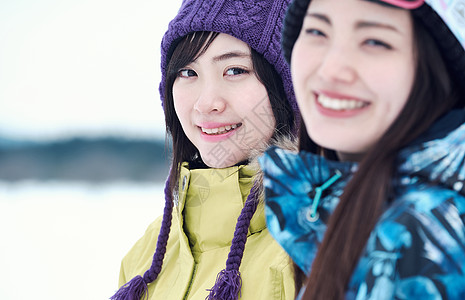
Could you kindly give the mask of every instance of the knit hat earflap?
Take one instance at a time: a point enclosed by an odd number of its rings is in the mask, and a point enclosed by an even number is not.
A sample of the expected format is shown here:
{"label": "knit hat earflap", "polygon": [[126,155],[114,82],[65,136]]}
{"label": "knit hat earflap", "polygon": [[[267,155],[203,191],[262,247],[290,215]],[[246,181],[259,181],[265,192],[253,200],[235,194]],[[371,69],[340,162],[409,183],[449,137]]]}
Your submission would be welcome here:
{"label": "knit hat earflap", "polygon": [[[457,82],[460,87],[465,91],[465,0],[450,0],[446,1],[440,0],[369,0],[367,1],[380,2],[412,11],[412,15],[419,18],[435,40],[440,50],[453,79]],[[284,20],[283,29],[282,46],[285,59],[289,63],[291,59],[292,50],[301,30],[303,22],[310,0],[293,0],[289,6]]]}

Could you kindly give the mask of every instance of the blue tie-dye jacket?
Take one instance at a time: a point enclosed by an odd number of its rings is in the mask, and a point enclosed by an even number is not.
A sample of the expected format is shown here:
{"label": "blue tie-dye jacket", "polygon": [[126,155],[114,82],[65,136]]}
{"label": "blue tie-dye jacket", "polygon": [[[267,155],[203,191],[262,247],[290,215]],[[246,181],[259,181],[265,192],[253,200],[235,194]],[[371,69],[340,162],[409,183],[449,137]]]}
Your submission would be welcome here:
{"label": "blue tie-dye jacket", "polygon": [[[465,121],[463,112],[454,111],[435,124],[429,132],[400,152],[397,169],[399,176],[394,182],[395,200],[385,210],[371,234],[364,252],[354,272],[346,294],[346,299],[465,299],[465,125],[452,124]],[[325,234],[326,222],[333,211],[346,184],[357,167],[355,163],[329,161],[319,156],[304,152],[296,153],[272,147],[259,160],[265,176],[264,180],[266,199],[266,217],[269,231],[288,253],[297,265],[308,274],[317,249]],[[313,200],[321,191],[317,189],[329,181],[336,180],[325,190],[316,206]],[[314,218],[312,209],[316,209],[319,218]]]}

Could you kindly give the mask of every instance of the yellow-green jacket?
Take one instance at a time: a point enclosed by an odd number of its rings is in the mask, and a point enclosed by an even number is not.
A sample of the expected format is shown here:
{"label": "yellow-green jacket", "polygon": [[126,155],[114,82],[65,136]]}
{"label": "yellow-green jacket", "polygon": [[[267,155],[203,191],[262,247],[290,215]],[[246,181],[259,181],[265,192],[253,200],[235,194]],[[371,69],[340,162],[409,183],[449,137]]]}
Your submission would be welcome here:
{"label": "yellow-green jacket", "polygon": [[[186,299],[203,300],[208,296],[208,290],[214,285],[218,272],[224,269],[231,244],[237,219],[250,190],[255,172],[250,166],[235,166],[223,169],[197,169],[189,170],[187,163],[183,163],[179,183],[179,193],[173,210],[171,230],[161,272],[156,280],[148,285],[149,299],[178,300]],[[242,280],[241,299],[253,300],[294,299],[295,295],[292,266],[290,260],[286,254],[270,235],[265,224],[263,206],[259,205],[255,214],[250,223],[249,232],[240,269]],[[157,218],[148,228],[144,235],[123,259],[120,274],[119,286],[123,285],[137,275],[142,275],[151,265],[161,224],[161,218]]]}

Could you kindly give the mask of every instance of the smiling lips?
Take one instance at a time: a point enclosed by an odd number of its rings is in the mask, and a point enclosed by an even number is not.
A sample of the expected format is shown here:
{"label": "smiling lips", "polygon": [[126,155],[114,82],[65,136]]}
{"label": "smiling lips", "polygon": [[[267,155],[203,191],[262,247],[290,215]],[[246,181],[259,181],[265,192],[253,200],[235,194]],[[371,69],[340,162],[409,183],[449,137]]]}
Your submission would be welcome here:
{"label": "smiling lips", "polygon": [[337,111],[341,111],[354,110],[362,108],[368,106],[368,103],[363,101],[350,99],[340,99],[327,96],[322,94],[318,94],[317,97],[317,102],[324,108],[333,110]]}
{"label": "smiling lips", "polygon": [[200,127],[203,133],[207,134],[208,135],[219,135],[227,133],[241,126],[243,124],[241,123],[237,123],[239,124],[227,125],[216,128],[208,128]]}

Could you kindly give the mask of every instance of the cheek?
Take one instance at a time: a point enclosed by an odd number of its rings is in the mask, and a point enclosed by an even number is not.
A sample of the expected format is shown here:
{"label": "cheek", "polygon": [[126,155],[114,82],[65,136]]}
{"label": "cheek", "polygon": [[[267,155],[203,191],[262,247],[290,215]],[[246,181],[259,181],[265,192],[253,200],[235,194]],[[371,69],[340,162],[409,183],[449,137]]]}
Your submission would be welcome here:
{"label": "cheek", "polygon": [[235,88],[234,91],[229,92],[230,98],[229,104],[233,110],[237,112],[242,118],[249,117],[262,113],[263,115],[267,110],[271,110],[270,101],[269,102],[267,91],[265,87],[259,80],[254,78],[254,79],[249,81],[247,85],[243,85],[239,88]]}
{"label": "cheek", "polygon": [[173,96],[173,103],[176,114],[177,115],[179,120],[183,126],[184,128],[184,124],[188,121],[187,118],[189,114],[192,109],[191,101],[192,97],[193,99],[192,94],[187,93],[185,88],[178,86],[175,81],[172,92]]}
{"label": "cheek", "polygon": [[291,73],[295,91],[298,101],[301,96],[305,95],[307,89],[310,84],[310,81],[317,68],[317,65],[320,58],[317,58],[317,53],[304,45],[297,42],[293,50],[291,60]]}
{"label": "cheek", "polygon": [[[388,69],[384,68],[385,72],[380,78],[379,72],[376,77],[376,71],[370,76],[372,83],[372,91],[379,91],[379,98],[383,99],[384,104],[386,111],[384,112],[388,115],[391,115],[391,119],[395,119],[401,112],[408,100],[413,86],[415,73],[414,68],[406,66],[408,62],[397,65],[391,64],[392,67]],[[384,84],[387,82],[392,84]]]}
{"label": "cheek", "polygon": [[294,48],[291,59],[291,73],[294,84],[294,88],[297,90],[301,90],[302,81],[304,80],[306,72],[308,72],[308,67],[306,66],[306,62],[300,57],[302,56],[300,53],[299,49]]}
{"label": "cheek", "polygon": [[179,119],[182,124],[183,122],[183,109],[182,111],[183,106],[181,105],[180,104],[181,100],[176,96],[175,96],[173,92],[173,104],[175,112]]}
{"label": "cheek", "polygon": [[258,113],[260,120],[261,120],[266,133],[265,134],[265,138],[268,139],[272,136],[276,127],[276,120],[272,109],[269,100],[263,105],[262,111],[263,113]]}
{"label": "cheek", "polygon": [[276,125],[276,120],[273,113],[268,95],[264,87],[261,92],[257,93],[254,98],[250,98],[247,102],[240,105],[241,114],[247,126],[247,131],[250,137],[247,143],[251,145],[255,142],[264,143],[268,142],[274,132]]}
{"label": "cheek", "polygon": [[302,117],[307,118],[311,111],[311,102],[313,98],[313,94],[311,88],[311,73],[310,68],[311,68],[307,62],[300,64],[298,59],[293,61],[291,72],[293,83],[293,85],[297,103],[302,115]]}
{"label": "cheek", "polygon": [[270,102],[268,97],[264,97],[259,104],[255,106],[254,110],[248,113],[251,121],[252,119],[255,127],[263,129],[267,138],[271,137],[273,131],[276,125],[276,120],[273,113]]}

